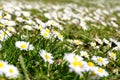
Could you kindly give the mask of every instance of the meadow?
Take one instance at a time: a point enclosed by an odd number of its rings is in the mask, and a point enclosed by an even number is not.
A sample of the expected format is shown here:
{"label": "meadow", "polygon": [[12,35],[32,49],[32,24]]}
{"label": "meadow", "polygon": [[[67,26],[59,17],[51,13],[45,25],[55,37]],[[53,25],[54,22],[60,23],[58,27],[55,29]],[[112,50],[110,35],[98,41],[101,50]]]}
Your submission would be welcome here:
{"label": "meadow", "polygon": [[120,0],[113,1],[115,0],[54,0],[24,0],[18,1],[20,0],[7,1],[1,0],[0,3],[0,80],[120,80]]}

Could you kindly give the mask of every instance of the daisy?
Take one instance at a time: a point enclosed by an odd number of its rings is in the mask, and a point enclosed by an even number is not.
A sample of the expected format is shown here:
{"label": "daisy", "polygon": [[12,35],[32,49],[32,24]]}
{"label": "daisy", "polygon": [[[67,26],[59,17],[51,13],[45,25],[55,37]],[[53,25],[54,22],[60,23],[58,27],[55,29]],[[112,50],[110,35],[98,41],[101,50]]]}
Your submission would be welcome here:
{"label": "daisy", "polygon": [[34,48],[32,44],[29,44],[29,42],[21,41],[17,41],[15,44],[15,46],[21,50],[27,50],[25,51],[29,50],[33,50]]}
{"label": "daisy", "polygon": [[100,47],[98,46],[97,46],[96,42],[91,42],[90,44],[93,48],[98,49]]}
{"label": "daisy", "polygon": [[95,74],[96,74],[100,77],[105,77],[109,75],[105,70],[99,67],[95,67],[94,70]]}
{"label": "daisy", "polygon": [[58,31],[54,30],[53,33],[54,37],[56,38],[56,36],[59,40],[63,41],[63,37]]}
{"label": "daisy", "polygon": [[0,30],[0,35],[1,33],[4,37],[4,39],[6,39],[12,36],[12,34],[7,30]]}
{"label": "daisy", "polygon": [[82,41],[78,40],[73,40],[73,43],[77,45],[82,45],[84,43]]}
{"label": "daisy", "polygon": [[80,55],[86,58],[89,58],[89,56],[87,52],[85,51],[80,51]]}
{"label": "daisy", "polygon": [[48,51],[43,50],[42,49],[39,53],[41,57],[46,61],[44,62],[50,62],[48,63],[53,64],[54,61],[52,60],[53,58],[52,54],[47,52]]}
{"label": "daisy", "polygon": [[5,76],[9,78],[17,78],[19,74],[19,73],[18,69],[14,66],[12,65],[7,65],[7,67],[4,73],[5,73]]}
{"label": "daisy", "polygon": [[72,61],[69,65],[69,66],[71,70],[71,71],[75,71],[77,74],[81,75],[82,72],[88,71],[87,64],[85,61],[77,60]]}
{"label": "daisy", "polygon": [[48,20],[46,23],[47,26],[52,26],[50,25],[54,26],[57,26],[58,24],[56,21],[52,20]]}
{"label": "daisy", "polygon": [[42,29],[41,34],[42,36],[46,38],[50,38],[51,33],[49,29]]}
{"label": "daisy", "polygon": [[116,53],[112,52],[108,52],[108,55],[111,59],[116,60]]}
{"label": "daisy", "polygon": [[7,27],[7,30],[12,32],[16,32],[16,31],[14,27]]}
{"label": "daisy", "polygon": [[8,64],[7,62],[0,60],[0,73],[3,74],[6,69],[6,68]]}
{"label": "daisy", "polygon": [[103,65],[106,66],[109,62],[107,58],[103,58],[98,56],[93,56],[92,59],[94,62],[101,66]]}

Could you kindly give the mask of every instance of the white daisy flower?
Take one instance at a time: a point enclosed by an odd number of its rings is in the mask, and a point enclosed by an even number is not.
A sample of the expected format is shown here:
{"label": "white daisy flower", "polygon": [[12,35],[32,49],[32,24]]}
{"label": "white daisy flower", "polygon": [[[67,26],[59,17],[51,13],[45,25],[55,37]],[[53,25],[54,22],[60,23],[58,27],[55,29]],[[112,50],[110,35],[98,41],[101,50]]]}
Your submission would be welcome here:
{"label": "white daisy flower", "polygon": [[[12,34],[7,30],[0,30],[0,34],[2,34],[1,37],[4,36],[3,37],[3,39],[6,39],[12,36]],[[1,39],[2,39],[2,38],[1,38]]]}
{"label": "white daisy flower", "polygon": [[52,54],[47,52],[48,51],[43,50],[42,49],[39,53],[41,57],[46,61],[44,62],[50,62],[48,63],[53,64],[54,61],[52,60],[53,58]]}
{"label": "white daisy flower", "polygon": [[94,62],[101,66],[103,65],[106,66],[109,62],[107,58],[103,58],[98,56],[93,56],[92,59]]}
{"label": "white daisy flower", "polygon": [[90,44],[94,49],[98,49],[100,47],[98,46],[97,46],[96,42],[91,42]]}
{"label": "white daisy flower", "polygon": [[15,44],[15,46],[21,50],[27,50],[25,51],[29,50],[33,50],[34,48],[32,44],[29,44],[29,42],[21,41],[17,41]]}
{"label": "white daisy flower", "polygon": [[56,38],[56,36],[59,40],[63,41],[63,35],[62,35],[57,31],[54,30],[53,32],[53,36]]}
{"label": "white daisy flower", "polygon": [[73,43],[77,45],[82,45],[84,43],[82,41],[78,40],[73,40]]}
{"label": "white daisy flower", "polygon": [[85,51],[80,51],[80,55],[86,58],[89,58],[89,56],[87,52]]}
{"label": "white daisy flower", "polygon": [[107,72],[103,69],[99,67],[95,67],[94,70],[95,73],[100,77],[105,77],[109,75],[108,72]]}
{"label": "white daisy flower", "polygon": [[7,27],[7,30],[12,32],[16,32],[16,31],[14,27]]}
{"label": "white daisy flower", "polygon": [[7,65],[7,67],[4,73],[5,73],[5,76],[9,78],[17,78],[19,74],[19,73],[18,69],[14,66],[12,65]]}
{"label": "white daisy flower", "polygon": [[6,68],[8,64],[7,62],[0,60],[0,74],[3,74],[6,69]]}
{"label": "white daisy flower", "polygon": [[50,38],[51,37],[51,33],[49,29],[42,29],[41,34],[42,36],[46,38]]}
{"label": "white daisy flower", "polygon": [[58,26],[60,24],[53,20],[48,20],[46,23],[47,26],[52,26],[50,25],[54,26]]}
{"label": "white daisy flower", "polygon": [[77,74],[81,75],[82,72],[88,71],[88,67],[86,62],[84,61],[79,60],[76,60],[72,61],[69,65],[69,66],[71,70],[76,72]]}
{"label": "white daisy flower", "polygon": [[116,53],[112,52],[108,52],[109,57],[114,60],[116,60]]}

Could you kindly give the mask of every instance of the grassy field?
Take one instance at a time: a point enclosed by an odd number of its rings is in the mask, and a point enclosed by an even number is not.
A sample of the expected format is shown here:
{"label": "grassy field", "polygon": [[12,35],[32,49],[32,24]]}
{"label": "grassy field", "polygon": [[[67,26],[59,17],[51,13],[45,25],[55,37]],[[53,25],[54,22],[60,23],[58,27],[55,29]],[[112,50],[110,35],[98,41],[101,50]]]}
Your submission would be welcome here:
{"label": "grassy field", "polygon": [[19,1],[1,1],[0,4],[0,80],[120,80],[120,1],[118,0],[114,1],[114,0],[60,0],[25,0]]}

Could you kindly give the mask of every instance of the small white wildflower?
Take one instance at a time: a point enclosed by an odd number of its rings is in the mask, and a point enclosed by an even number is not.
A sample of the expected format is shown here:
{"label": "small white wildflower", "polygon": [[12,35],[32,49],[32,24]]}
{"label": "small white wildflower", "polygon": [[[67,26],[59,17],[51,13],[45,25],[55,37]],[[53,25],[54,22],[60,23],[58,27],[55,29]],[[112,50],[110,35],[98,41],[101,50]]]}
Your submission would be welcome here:
{"label": "small white wildflower", "polygon": [[94,62],[101,66],[103,65],[106,66],[109,62],[107,58],[103,58],[98,56],[93,56],[92,59]]}
{"label": "small white wildflower", "polygon": [[39,53],[41,57],[46,61],[44,62],[50,62],[48,63],[53,64],[54,61],[52,60],[53,58],[52,54],[47,52],[48,51],[43,50],[42,49]]}
{"label": "small white wildflower", "polygon": [[32,44],[29,44],[29,42],[21,41],[17,41],[15,44],[15,46],[21,50],[27,50],[25,51],[29,50],[33,50],[33,48],[34,48]]}
{"label": "small white wildflower", "polygon": [[4,73],[5,73],[5,76],[9,78],[17,78],[19,74],[19,73],[18,69],[14,66],[12,65],[7,65],[7,67]]}

